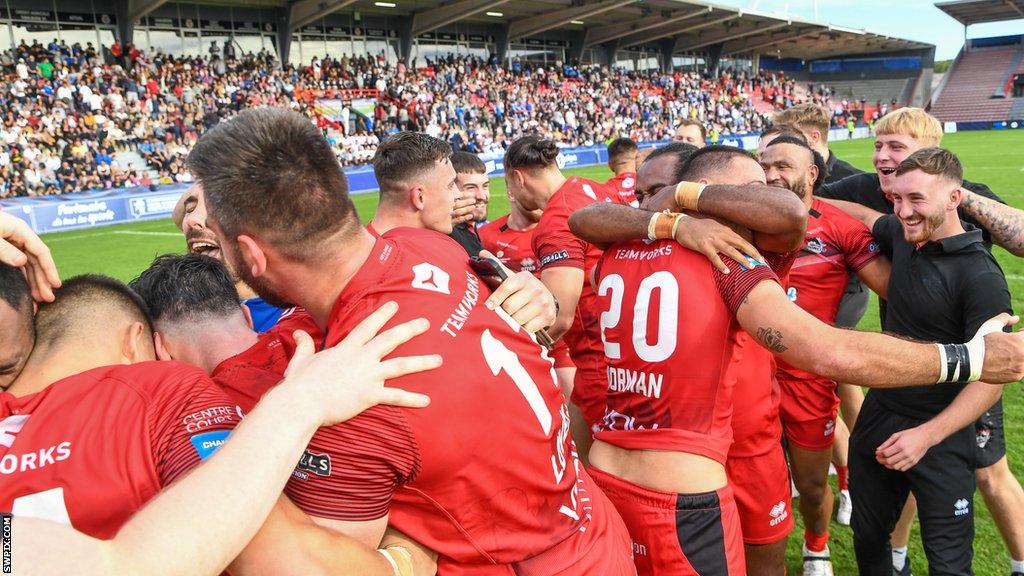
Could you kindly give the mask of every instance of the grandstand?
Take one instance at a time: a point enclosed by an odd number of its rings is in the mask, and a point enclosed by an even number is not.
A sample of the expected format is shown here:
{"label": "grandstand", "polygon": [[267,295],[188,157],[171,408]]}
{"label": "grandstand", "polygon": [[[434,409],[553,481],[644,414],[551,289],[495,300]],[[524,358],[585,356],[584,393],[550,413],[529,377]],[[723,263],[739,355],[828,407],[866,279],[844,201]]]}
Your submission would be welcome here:
{"label": "grandstand", "polygon": [[195,4],[162,0],[59,0],[53,10],[42,10],[30,0],[11,0],[0,12],[12,45],[1,57],[5,114],[16,118],[0,128],[0,199],[114,188],[142,188],[189,182],[183,159],[202,130],[248,105],[292,106],[314,118],[335,146],[344,165],[366,164],[381,139],[400,129],[420,129],[475,153],[498,152],[523,133],[538,132],[566,146],[591,146],[623,134],[641,142],[667,139],[679,118],[694,117],[722,136],[759,132],[771,110],[809,99],[832,104],[840,124],[872,117],[887,106],[921,103],[930,99],[934,46],[817,22],[687,0],[419,0],[415,2],[359,0],[217,0]]}
{"label": "grandstand", "polygon": [[[940,119],[949,122],[986,122],[1024,119],[1024,92],[1014,86],[1024,86],[1024,34],[967,40],[935,92],[930,111]],[[935,5],[966,27],[975,24],[1024,18],[1024,3],[1017,0],[960,0],[952,2],[942,2]]]}

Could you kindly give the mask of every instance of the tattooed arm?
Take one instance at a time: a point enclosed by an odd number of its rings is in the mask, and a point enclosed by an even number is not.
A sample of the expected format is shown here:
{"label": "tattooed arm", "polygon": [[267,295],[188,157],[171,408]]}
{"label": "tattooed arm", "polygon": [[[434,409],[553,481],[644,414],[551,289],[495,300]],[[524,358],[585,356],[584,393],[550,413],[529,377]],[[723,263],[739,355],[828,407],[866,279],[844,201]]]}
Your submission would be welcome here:
{"label": "tattooed arm", "polygon": [[960,207],[965,215],[972,218],[988,231],[994,242],[1016,256],[1024,258],[1024,211],[962,188],[962,198]]}
{"label": "tattooed arm", "polygon": [[[875,388],[886,388],[933,384],[939,377],[940,361],[938,347],[931,343],[913,342],[885,334],[839,329],[824,323],[789,301],[781,287],[774,281],[762,281],[747,296],[735,312],[741,326],[762,345],[795,367],[835,380]],[[1000,332],[986,336],[986,370],[997,369],[997,349],[1008,342],[996,342],[1010,338],[1014,346],[1019,345],[1023,333],[1005,334]],[[1014,381],[1015,373],[1006,379],[992,378],[993,382]]]}

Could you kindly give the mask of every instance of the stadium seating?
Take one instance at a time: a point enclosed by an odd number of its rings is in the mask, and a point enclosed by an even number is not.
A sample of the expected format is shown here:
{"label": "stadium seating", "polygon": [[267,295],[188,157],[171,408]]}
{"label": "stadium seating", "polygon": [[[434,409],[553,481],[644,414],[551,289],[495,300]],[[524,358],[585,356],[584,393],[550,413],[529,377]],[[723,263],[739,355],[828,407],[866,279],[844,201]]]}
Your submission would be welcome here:
{"label": "stadium seating", "polygon": [[[870,103],[881,102],[890,102],[894,100],[899,104],[905,104],[904,95],[908,87],[914,80],[913,78],[891,78],[887,79],[865,79],[834,81],[829,81],[825,84],[832,89],[832,97],[836,99],[843,99],[851,101],[857,101],[864,100]],[[817,80],[811,82],[818,84]]]}
{"label": "stadium seating", "polygon": [[[988,48],[970,48],[963,51],[950,70],[944,87],[931,108],[931,113],[943,121],[994,121],[1008,119],[1014,106],[1013,99],[1005,97],[1005,87],[1008,76],[1019,67],[1024,54],[1024,48],[1017,45]],[[1000,92],[1002,97],[993,97]]]}

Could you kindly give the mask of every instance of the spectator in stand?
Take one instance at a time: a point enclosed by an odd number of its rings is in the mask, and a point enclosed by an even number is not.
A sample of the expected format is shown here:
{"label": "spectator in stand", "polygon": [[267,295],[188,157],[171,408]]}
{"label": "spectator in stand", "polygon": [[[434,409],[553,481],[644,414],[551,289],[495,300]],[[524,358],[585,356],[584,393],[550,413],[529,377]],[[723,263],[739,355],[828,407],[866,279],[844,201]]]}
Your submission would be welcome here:
{"label": "spectator in stand", "polygon": [[701,148],[705,147],[707,135],[704,125],[700,122],[689,118],[685,118],[678,125],[673,136],[673,141],[685,143]]}

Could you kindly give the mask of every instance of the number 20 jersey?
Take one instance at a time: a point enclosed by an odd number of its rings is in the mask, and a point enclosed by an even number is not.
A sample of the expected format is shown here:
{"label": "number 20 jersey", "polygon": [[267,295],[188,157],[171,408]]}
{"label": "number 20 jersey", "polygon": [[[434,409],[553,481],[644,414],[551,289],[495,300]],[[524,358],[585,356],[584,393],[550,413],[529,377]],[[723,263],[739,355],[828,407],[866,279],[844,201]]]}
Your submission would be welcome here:
{"label": "number 20 jersey", "polygon": [[596,438],[625,449],[669,450],[697,454],[724,464],[732,438],[731,421],[735,381],[729,377],[729,365],[743,360],[735,348],[740,329],[733,315],[749,292],[762,281],[778,279],[766,265],[743,267],[729,260],[730,274],[722,274],[702,255],[684,248],[673,241],[634,241],[614,244],[604,252],[596,273],[602,336],[607,364],[607,409]]}
{"label": "number 20 jersey", "polygon": [[[349,521],[367,521],[389,515],[389,523],[427,547],[457,562],[471,564],[516,563],[519,575],[552,574],[585,563],[603,544],[609,517],[621,530],[619,541],[627,564],[631,556],[624,526],[603,495],[581,468],[569,432],[568,412],[546,353],[509,317],[487,309],[483,304],[491,292],[469,268],[465,252],[448,237],[430,231],[398,228],[379,237],[368,259],[339,296],[328,321],[326,347],[335,346],[368,314],[390,300],[398,303],[400,309],[390,325],[424,316],[431,322],[429,331],[398,347],[391,356],[441,354],[444,363],[440,369],[391,380],[388,385],[430,395],[430,406],[412,410],[379,405],[346,422],[319,430],[286,490],[295,503],[312,516]],[[603,565],[587,573],[620,574]]]}

